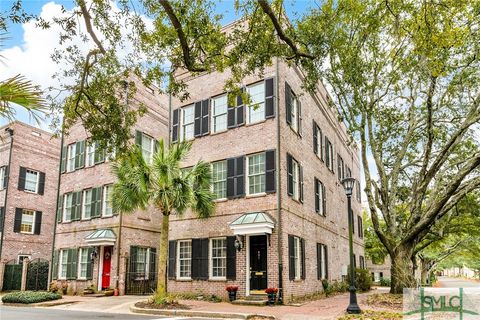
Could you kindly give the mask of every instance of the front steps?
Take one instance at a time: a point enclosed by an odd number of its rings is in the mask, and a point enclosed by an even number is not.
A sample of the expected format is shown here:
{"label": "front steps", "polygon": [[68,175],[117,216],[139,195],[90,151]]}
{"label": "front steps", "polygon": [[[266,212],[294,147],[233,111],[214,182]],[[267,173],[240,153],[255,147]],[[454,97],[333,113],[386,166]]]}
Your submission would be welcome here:
{"label": "front steps", "polygon": [[266,294],[252,294],[242,299],[238,299],[232,302],[233,304],[242,305],[244,305],[265,306],[267,303],[268,298]]}

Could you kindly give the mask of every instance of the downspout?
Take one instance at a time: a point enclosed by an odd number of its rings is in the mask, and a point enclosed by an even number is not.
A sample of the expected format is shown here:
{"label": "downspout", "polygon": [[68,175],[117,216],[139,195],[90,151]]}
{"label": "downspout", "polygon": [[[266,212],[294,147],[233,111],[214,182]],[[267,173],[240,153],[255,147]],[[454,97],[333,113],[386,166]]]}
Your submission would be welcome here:
{"label": "downspout", "polygon": [[279,85],[279,59],[277,56],[276,61],[275,71],[276,83],[276,112],[277,135],[276,139],[277,141],[276,151],[277,182],[276,186],[277,190],[277,233],[278,269],[278,287],[279,291],[278,295],[278,302],[283,304],[283,257],[282,234],[281,205],[281,163],[280,140],[281,136],[280,131],[280,108]]}
{"label": "downspout", "polygon": [[[57,193],[56,198],[57,198],[55,212],[53,235],[51,254],[51,260],[49,276],[49,284],[52,279],[53,277],[53,269],[55,245],[56,235],[58,220],[58,212],[60,197],[60,185],[62,173],[61,167],[62,163],[63,151],[64,135],[62,130],[60,148],[60,159],[58,169]],[[62,128],[63,130],[63,122],[62,124]]]}
{"label": "downspout", "polygon": [[7,209],[7,197],[9,188],[9,184],[11,167],[12,152],[13,148],[14,134],[14,130],[9,127],[8,127],[4,130],[9,133],[10,139],[9,157],[7,171],[9,172],[5,172],[6,176],[6,184],[4,201],[2,219],[0,222],[1,230],[0,228],[1,233],[0,242],[0,261],[1,261],[4,233],[4,225]]}
{"label": "downspout", "polygon": [[[121,212],[119,215],[119,222],[118,237],[117,235],[118,240],[117,244],[118,248],[117,257],[117,262],[116,275],[115,288],[118,293],[119,289],[119,284],[120,268],[121,252],[122,254],[121,247],[121,239],[122,239],[121,235],[123,219],[123,215]],[[129,103],[128,90],[129,85],[128,81],[125,81],[124,83],[123,81],[125,93],[125,112],[126,110],[127,112]],[[129,270],[126,270],[125,272],[125,273]]]}

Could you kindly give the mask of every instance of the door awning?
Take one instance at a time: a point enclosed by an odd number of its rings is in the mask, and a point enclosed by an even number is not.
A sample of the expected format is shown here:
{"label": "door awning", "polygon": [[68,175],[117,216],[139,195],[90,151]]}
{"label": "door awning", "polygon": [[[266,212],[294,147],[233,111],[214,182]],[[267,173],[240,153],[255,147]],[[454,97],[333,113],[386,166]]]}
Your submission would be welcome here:
{"label": "door awning", "polygon": [[88,244],[95,245],[113,245],[116,241],[116,236],[114,232],[110,229],[98,229],[89,234],[86,238],[85,236],[85,240]]}
{"label": "door awning", "polygon": [[244,214],[232,222],[231,222],[229,226],[233,230],[235,235],[241,235],[264,234],[271,234],[274,228],[275,224],[273,220],[267,213],[263,212],[253,212]]}

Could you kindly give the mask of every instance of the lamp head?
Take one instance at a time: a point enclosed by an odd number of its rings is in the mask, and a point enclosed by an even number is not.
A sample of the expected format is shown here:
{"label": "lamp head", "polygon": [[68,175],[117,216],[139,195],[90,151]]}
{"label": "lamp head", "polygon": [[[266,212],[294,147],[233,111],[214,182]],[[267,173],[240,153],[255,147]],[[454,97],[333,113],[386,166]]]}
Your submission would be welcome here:
{"label": "lamp head", "polygon": [[355,184],[355,179],[352,177],[346,177],[348,178],[344,178],[341,182],[345,190],[345,194],[348,196],[351,196],[352,194],[353,189]]}

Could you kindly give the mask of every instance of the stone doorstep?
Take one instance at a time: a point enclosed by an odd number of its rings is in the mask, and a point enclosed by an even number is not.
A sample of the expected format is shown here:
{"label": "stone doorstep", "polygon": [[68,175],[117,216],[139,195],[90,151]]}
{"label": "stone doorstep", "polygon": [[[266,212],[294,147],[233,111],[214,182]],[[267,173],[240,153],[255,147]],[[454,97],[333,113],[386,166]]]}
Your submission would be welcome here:
{"label": "stone doorstep", "polygon": [[238,299],[233,301],[230,303],[237,305],[242,305],[259,306],[264,306],[268,303],[267,302],[266,300],[258,300],[242,299]]}
{"label": "stone doorstep", "polygon": [[130,309],[133,313],[137,313],[155,315],[173,316],[190,317],[205,317],[223,319],[243,319],[247,320],[256,317],[256,316],[274,320],[275,316],[257,314],[239,313],[218,312],[206,311],[184,310],[153,309],[143,308],[139,308],[132,305]]}

